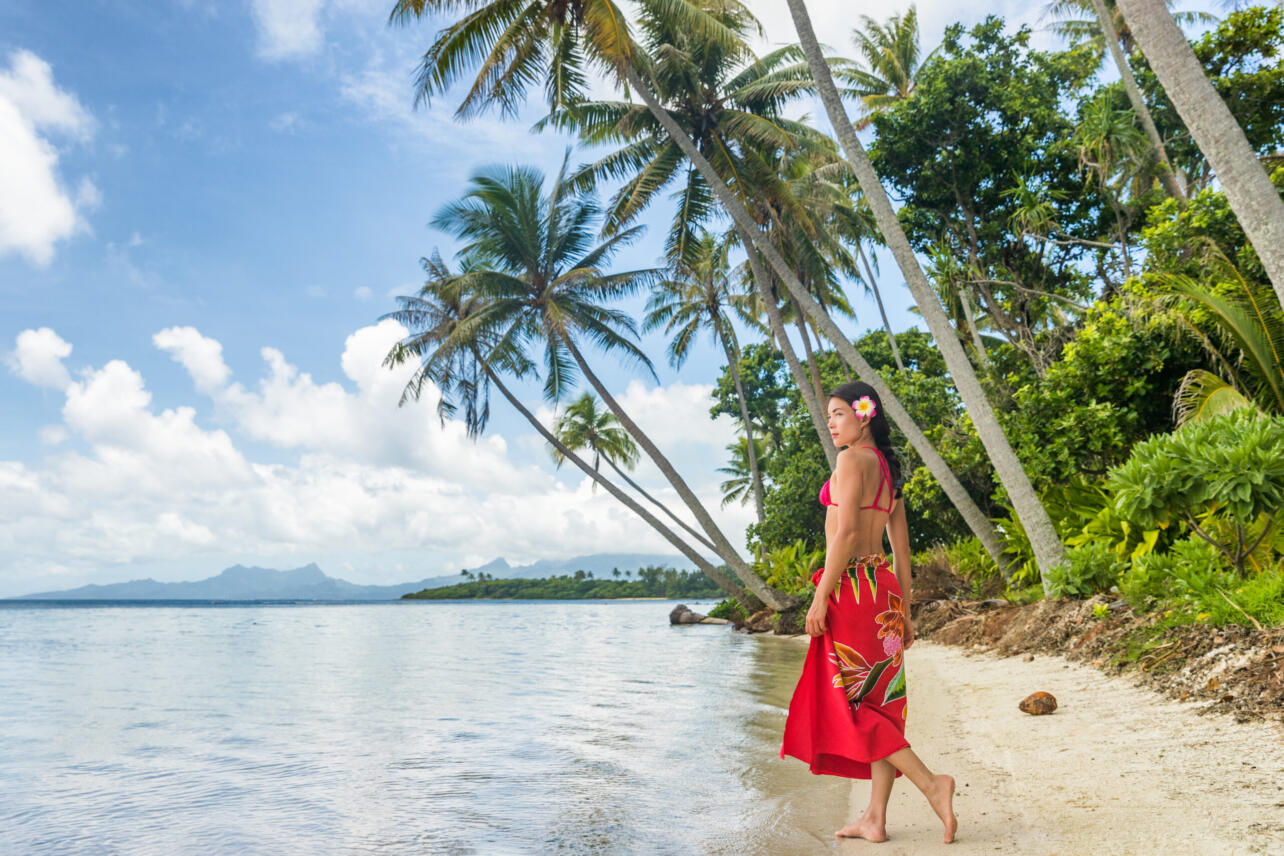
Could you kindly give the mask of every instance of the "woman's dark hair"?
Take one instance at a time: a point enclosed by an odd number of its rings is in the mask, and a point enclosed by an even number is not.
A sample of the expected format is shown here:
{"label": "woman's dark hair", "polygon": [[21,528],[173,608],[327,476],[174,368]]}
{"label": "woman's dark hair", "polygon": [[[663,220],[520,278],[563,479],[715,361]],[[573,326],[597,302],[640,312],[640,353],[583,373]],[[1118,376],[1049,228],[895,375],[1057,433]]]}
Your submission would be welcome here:
{"label": "woman's dark hair", "polygon": [[829,393],[830,397],[841,399],[850,405],[866,395],[875,405],[875,414],[870,420],[870,429],[875,444],[886,459],[891,476],[894,496],[901,497],[903,483],[900,460],[891,444],[890,424],[885,414],[882,401],[871,385],[863,382],[856,381],[842,384]]}

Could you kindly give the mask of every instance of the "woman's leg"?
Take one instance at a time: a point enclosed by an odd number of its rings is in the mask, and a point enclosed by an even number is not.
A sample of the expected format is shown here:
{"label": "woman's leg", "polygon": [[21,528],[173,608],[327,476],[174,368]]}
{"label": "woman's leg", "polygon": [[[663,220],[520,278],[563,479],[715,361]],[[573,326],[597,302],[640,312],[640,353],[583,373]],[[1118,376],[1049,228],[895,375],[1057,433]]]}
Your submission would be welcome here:
{"label": "woman's leg", "polygon": [[895,776],[895,767],[885,759],[871,763],[871,796],[869,805],[864,814],[859,820],[837,831],[836,836],[842,838],[862,838],[876,842],[886,841],[886,812]]}
{"label": "woman's leg", "polygon": [[906,747],[890,755],[885,759],[903,773],[926,797],[934,810],[945,826],[944,843],[952,843],[957,827],[957,822],[952,807],[952,801],[955,785],[954,779],[950,776],[942,774],[934,775],[911,749]]}

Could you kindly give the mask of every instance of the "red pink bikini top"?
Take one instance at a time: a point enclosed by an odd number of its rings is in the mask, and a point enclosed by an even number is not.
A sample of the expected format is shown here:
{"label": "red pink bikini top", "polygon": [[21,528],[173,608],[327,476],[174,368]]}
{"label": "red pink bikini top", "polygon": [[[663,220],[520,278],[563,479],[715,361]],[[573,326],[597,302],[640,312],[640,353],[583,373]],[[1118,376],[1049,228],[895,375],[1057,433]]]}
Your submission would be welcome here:
{"label": "red pink bikini top", "polygon": [[[869,506],[861,506],[860,510],[872,509],[890,513],[895,499],[890,471],[883,455],[877,447],[863,446],[859,448],[871,449],[875,451],[878,458],[880,469],[880,477],[873,504]],[[838,503],[831,501],[830,490],[830,480],[827,479],[820,490],[819,499],[822,505],[837,507]],[[889,494],[889,505],[885,508],[878,505],[878,499],[881,495],[884,482],[887,483]]]}

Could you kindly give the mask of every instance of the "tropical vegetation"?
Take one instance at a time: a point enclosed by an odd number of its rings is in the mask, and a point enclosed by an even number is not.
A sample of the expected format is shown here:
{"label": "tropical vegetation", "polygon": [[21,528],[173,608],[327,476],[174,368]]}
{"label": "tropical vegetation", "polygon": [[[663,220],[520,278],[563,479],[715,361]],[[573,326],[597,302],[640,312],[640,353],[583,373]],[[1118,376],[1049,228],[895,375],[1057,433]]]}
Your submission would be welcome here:
{"label": "tropical vegetation", "polygon": [[[879,391],[904,463],[902,488],[915,550],[948,561],[972,592],[1013,598],[1114,596],[1140,610],[1257,624],[1284,621],[1284,471],[1284,11],[1276,4],[1233,9],[1222,19],[1169,12],[1162,0],[1054,0],[1048,10],[1060,47],[1038,48],[1032,32],[991,16],[973,26],[949,25],[938,45],[922,45],[914,7],[862,20],[849,35],[854,57],[823,55],[803,0],[788,0],[800,44],[779,44],[737,0],[640,0],[626,9],[609,0],[399,0],[391,20],[435,22],[415,86],[420,100],[452,98],[463,121],[489,110],[512,119],[533,105],[543,114],[533,130],[567,132],[579,141],[555,177],[523,164],[488,166],[431,223],[460,246],[452,260],[430,253],[423,287],[388,314],[408,331],[385,362],[416,366],[402,403],[434,389],[441,418],[459,418],[473,436],[486,430],[494,390],[542,435],[558,467],[571,464],[688,558],[739,608],[776,611],[792,627],[824,551],[823,514],[814,494],[835,460],[824,417],[825,390],[857,376]],[[663,335],[666,360],[679,369],[702,339],[724,358],[709,410],[733,421],[739,437],[713,467],[722,484],[698,491],[602,378],[605,363],[655,379],[642,334]],[[663,252],[646,267],[622,270],[614,261],[639,239],[648,212],[665,223]],[[925,329],[893,330],[883,306],[893,280],[878,258],[893,264]],[[869,295],[880,314],[862,335],[848,333],[859,294]],[[747,533],[723,531],[716,506],[751,506]],[[546,426],[518,393],[535,382],[555,418]],[[825,128],[798,111],[818,96],[829,122]],[[643,461],[664,479],[660,488],[632,475]],[[1189,41],[1179,26],[1205,30]]]}

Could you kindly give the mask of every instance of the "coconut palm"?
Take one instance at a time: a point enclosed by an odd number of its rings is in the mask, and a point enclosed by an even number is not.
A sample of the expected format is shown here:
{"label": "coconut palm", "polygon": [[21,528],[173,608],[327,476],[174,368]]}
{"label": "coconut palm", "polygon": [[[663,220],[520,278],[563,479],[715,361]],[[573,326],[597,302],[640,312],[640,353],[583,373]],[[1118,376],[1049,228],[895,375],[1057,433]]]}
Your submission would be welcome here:
{"label": "coconut palm", "polygon": [[879,227],[940,350],[984,447],[1030,541],[1047,589],[1047,571],[1064,560],[1065,548],[1003,430],[975,372],[954,332],[941,304],[917,260],[889,200],[848,117],[829,66],[821,52],[804,0],[788,0],[790,11],[829,118]]}
{"label": "coconut palm", "polygon": [[1284,314],[1278,310],[1267,287],[1247,280],[1241,271],[1221,252],[1214,249],[1205,255],[1205,274],[1200,279],[1182,274],[1158,274],[1148,277],[1161,307],[1170,310],[1165,317],[1183,334],[1196,340],[1212,359],[1217,372],[1198,369],[1188,372],[1179,386],[1173,403],[1177,424],[1199,420],[1237,407],[1254,407],[1265,412],[1284,414]]}
{"label": "coconut palm", "polygon": [[[604,460],[617,476],[656,507],[711,552],[716,552],[714,545],[635,481],[626,473],[638,463],[639,454],[636,443],[611,412],[598,408],[597,401],[591,393],[586,392],[570,404],[557,419],[553,430],[564,447],[576,452],[587,450],[593,453],[593,469],[600,472],[600,463]],[[566,457],[554,446],[551,451],[556,465],[560,468]]]}
{"label": "coconut palm", "polygon": [[[1131,33],[1117,7],[1106,0],[1055,0],[1047,7],[1047,13],[1057,18],[1052,30],[1073,43],[1088,42],[1099,51],[1104,48],[1108,51],[1119,73],[1121,81],[1137,119],[1149,140],[1151,152],[1158,167],[1158,176],[1168,193],[1175,198],[1184,199],[1185,195],[1177,181],[1163,142],[1125,55],[1125,49],[1130,53],[1135,47]],[[1213,16],[1200,12],[1179,13],[1185,22],[1198,23],[1213,20]]]}
{"label": "coconut palm", "polygon": [[[529,86],[542,79],[548,103],[555,109],[569,105],[583,93],[585,62],[597,62],[639,97],[667,135],[689,160],[734,222],[742,240],[751,243],[790,295],[835,345],[844,361],[877,391],[890,418],[896,422],[972,531],[1002,566],[1002,550],[996,530],[897,398],[799,281],[780,252],[760,229],[735,193],[656,95],[650,57],[633,41],[625,18],[610,0],[523,0],[463,0],[464,16],[439,33],[425,55],[418,79],[421,100],[444,91],[469,67],[479,66],[478,75],[457,112],[463,117],[491,105],[510,113],[516,110]],[[703,47],[739,57],[751,56],[744,34],[761,28],[744,7],[734,0],[700,3],[689,0],[640,0],[643,25],[679,32]],[[399,0],[391,20],[404,23],[426,14],[458,12],[461,0]],[[720,550],[734,551],[685,484],[679,485],[670,466],[661,468]],[[1035,523],[1033,541],[1042,560],[1063,553],[1050,524]],[[634,431],[609,394],[601,397],[654,460],[659,454]],[[875,210],[880,229],[890,236],[885,220],[895,218],[880,186],[881,208]],[[982,437],[1003,436],[986,402]],[[1020,487],[1010,492],[1019,511],[1038,498]],[[808,62],[815,74],[816,62],[824,63],[812,33]],[[998,467],[1001,476],[1011,473],[1015,457],[1009,449]],[[911,253],[898,224],[893,254],[901,261],[899,246]],[[674,50],[673,39],[658,45],[660,54]],[[865,187],[873,168],[856,174]],[[1044,545],[1050,531],[1056,546]],[[824,79],[834,88],[826,66]],[[731,563],[739,575],[744,564]],[[970,386],[964,401],[973,397]]]}
{"label": "coconut palm", "polygon": [[546,398],[559,401],[583,377],[679,494],[723,559],[750,590],[775,610],[795,607],[795,599],[767,587],[738,553],[671,462],[623,408],[590,367],[581,347],[585,340],[651,372],[651,362],[635,343],[635,323],[624,313],[603,304],[661,282],[662,272],[656,268],[607,274],[602,269],[615,252],[640,235],[640,227],[625,228],[594,247],[593,227],[600,218],[601,208],[589,195],[576,193],[567,179],[565,164],[544,195],[544,177],[537,169],[510,166],[475,173],[464,196],[444,206],[432,221],[435,227],[465,240],[461,253],[472,268],[459,281],[485,301],[478,313],[479,323],[493,326],[523,346],[542,345]]}
{"label": "coconut palm", "polygon": [[864,58],[865,67],[852,63],[837,64],[835,74],[848,88],[844,94],[859,99],[865,108],[865,114],[857,119],[856,129],[865,129],[876,113],[893,103],[912,97],[917,87],[917,71],[931,59],[936,49],[920,59],[919,34],[916,7],[912,5],[903,15],[892,15],[884,26],[865,14],[861,16],[862,27],[853,31],[852,40]]}
{"label": "coconut palm", "polygon": [[732,322],[734,316],[756,327],[759,323],[752,314],[748,295],[733,290],[728,259],[729,244],[712,233],[705,231],[698,235],[690,254],[691,261],[678,261],[675,267],[675,278],[667,280],[652,292],[648,300],[643,331],[662,329],[670,338],[668,354],[671,365],[676,369],[684,364],[701,332],[707,331],[726,356],[736,392],[746,444],[750,480],[757,518],[761,522],[765,517],[762,480],[747,402],[739,369],[740,353],[738,341]]}
{"label": "coconut palm", "polygon": [[1196,55],[1162,0],[1119,0],[1118,4],[1138,44],[1167,95],[1221,183],[1229,203],[1263,265],[1280,305],[1284,308],[1284,203],[1232,114],[1209,81]]}
{"label": "coconut palm", "polygon": [[419,363],[399,399],[399,406],[419,399],[427,386],[437,392],[437,413],[443,421],[461,414],[467,434],[473,438],[483,433],[490,414],[490,392],[493,386],[541,435],[565,460],[569,460],[653,528],[726,592],[752,609],[763,605],[757,597],[708,561],[703,555],[565,445],[523,404],[502,380],[508,375],[518,380],[536,374],[536,365],[525,353],[521,341],[511,328],[502,330],[487,321],[485,311],[490,299],[472,292],[468,286],[476,280],[467,264],[463,273],[452,273],[436,253],[423,263],[428,279],[417,295],[398,297],[399,310],[383,315],[405,326],[408,335],[391,348],[383,363],[391,369],[411,361]]}
{"label": "coconut palm", "polygon": [[726,447],[731,457],[728,464],[717,471],[730,477],[720,485],[723,496],[721,506],[725,507],[735,502],[743,505],[748,503],[753,495],[753,474],[750,459],[763,460],[769,455],[766,443],[761,440],[754,440],[755,449],[751,455],[748,439],[742,437]]}
{"label": "coconut palm", "polygon": [[[1138,47],[1129,26],[1117,4],[1117,0],[1106,0],[1105,5],[1109,27],[1103,27],[1100,14],[1094,6],[1095,0],[1052,0],[1046,6],[1044,15],[1053,19],[1048,29],[1071,44],[1090,44],[1103,59],[1106,48],[1106,33],[1113,31],[1125,54],[1132,54]],[[1199,26],[1217,22],[1216,16],[1202,11],[1179,11],[1171,14],[1182,26]],[[1175,0],[1164,0],[1169,9],[1174,5]]]}

